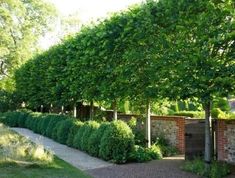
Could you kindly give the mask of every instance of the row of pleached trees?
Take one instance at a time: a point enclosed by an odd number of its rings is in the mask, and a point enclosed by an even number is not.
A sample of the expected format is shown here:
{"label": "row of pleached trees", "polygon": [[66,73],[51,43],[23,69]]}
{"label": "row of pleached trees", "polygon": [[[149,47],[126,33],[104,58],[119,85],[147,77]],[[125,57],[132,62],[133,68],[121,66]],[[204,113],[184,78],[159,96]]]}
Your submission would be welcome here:
{"label": "row of pleached trees", "polygon": [[221,1],[213,0],[160,0],[158,1],[148,1],[122,12],[113,15],[105,20],[82,29],[77,35],[68,39],[31,59],[16,72],[16,89],[22,100],[31,106],[36,107],[42,105],[55,105],[62,106],[68,103],[75,106],[77,102],[86,101],[93,103],[95,101],[104,101],[112,104],[115,112],[114,116],[116,120],[117,103],[123,100],[139,100],[146,104],[147,112],[147,135],[148,145],[150,145],[150,110],[151,102],[158,100],[159,98],[182,99],[197,97],[202,104],[206,114],[206,134],[205,159],[208,164],[211,160],[210,114],[211,103],[215,96],[222,96],[234,93],[235,87],[234,36],[234,2],[230,0]]}

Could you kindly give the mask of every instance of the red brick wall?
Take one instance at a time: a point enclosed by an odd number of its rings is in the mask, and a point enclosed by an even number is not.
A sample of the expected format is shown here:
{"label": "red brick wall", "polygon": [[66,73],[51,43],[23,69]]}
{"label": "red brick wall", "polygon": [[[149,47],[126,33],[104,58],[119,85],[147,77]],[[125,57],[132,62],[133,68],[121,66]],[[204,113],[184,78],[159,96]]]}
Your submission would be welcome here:
{"label": "red brick wall", "polygon": [[184,154],[185,150],[185,135],[184,137],[185,131],[185,119],[184,117],[168,116],[151,116],[151,119],[158,120],[163,120],[167,122],[168,121],[172,121],[176,122],[176,126],[178,127],[176,139],[177,139],[177,144],[176,146],[178,150],[179,150],[181,154]]}
{"label": "red brick wall", "polygon": [[[185,131],[185,117],[173,116],[151,116],[151,120],[162,120],[167,122],[168,121],[172,121],[176,122],[176,126],[178,127],[177,132],[176,138],[177,144],[176,146],[178,150],[179,150],[181,154],[184,154],[185,150],[185,135],[184,137]],[[118,114],[118,119],[124,120],[125,121],[129,121],[131,118],[132,117],[138,118],[139,117],[138,115]],[[154,129],[153,127],[152,129]]]}
{"label": "red brick wall", "polygon": [[218,160],[231,162],[235,163],[234,161],[235,159],[233,153],[231,156],[231,151],[235,150],[234,146],[235,145],[230,143],[230,145],[229,146],[229,142],[233,141],[232,140],[228,140],[232,137],[234,142],[234,135],[230,135],[234,133],[228,133],[228,127],[232,125],[233,126],[235,126],[235,120],[217,120],[216,130],[216,134],[217,150],[217,154]]}

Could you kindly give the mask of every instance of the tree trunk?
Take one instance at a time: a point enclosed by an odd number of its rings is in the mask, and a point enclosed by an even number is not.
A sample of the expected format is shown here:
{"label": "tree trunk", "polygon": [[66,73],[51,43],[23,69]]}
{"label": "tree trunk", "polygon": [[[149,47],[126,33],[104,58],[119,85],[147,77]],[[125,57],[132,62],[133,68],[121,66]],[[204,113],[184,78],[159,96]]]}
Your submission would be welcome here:
{"label": "tree trunk", "polygon": [[93,120],[94,116],[94,104],[92,100],[90,103],[90,120]]}
{"label": "tree trunk", "polygon": [[77,107],[75,103],[74,106],[74,110],[73,114],[76,119],[77,117]]}
{"label": "tree trunk", "polygon": [[204,154],[205,165],[207,170],[210,169],[211,157],[211,147],[212,149],[211,140],[211,111],[210,113],[211,109],[211,103],[209,102],[207,102],[204,107],[205,113],[205,156]]}
{"label": "tree trunk", "polygon": [[62,104],[61,109],[61,114],[64,114],[64,106]]}
{"label": "tree trunk", "polygon": [[150,112],[151,107],[150,106],[150,102],[147,102],[147,106],[146,119],[146,125],[145,123],[146,129],[145,128],[146,132],[145,137],[146,141],[146,145],[149,149],[151,145],[151,110]]}
{"label": "tree trunk", "polygon": [[116,120],[117,120],[117,103],[116,99],[113,103],[113,119]]}
{"label": "tree trunk", "polygon": [[43,113],[43,105],[41,105],[40,108],[40,112]]}

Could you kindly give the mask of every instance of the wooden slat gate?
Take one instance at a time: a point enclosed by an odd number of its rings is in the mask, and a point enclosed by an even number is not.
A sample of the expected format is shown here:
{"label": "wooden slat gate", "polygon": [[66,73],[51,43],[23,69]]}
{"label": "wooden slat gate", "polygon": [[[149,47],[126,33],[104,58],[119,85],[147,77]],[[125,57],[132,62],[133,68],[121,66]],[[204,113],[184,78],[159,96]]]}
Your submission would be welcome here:
{"label": "wooden slat gate", "polygon": [[186,119],[185,126],[185,159],[192,159],[196,157],[201,157],[204,155],[205,141],[205,122],[202,120],[196,120]]}

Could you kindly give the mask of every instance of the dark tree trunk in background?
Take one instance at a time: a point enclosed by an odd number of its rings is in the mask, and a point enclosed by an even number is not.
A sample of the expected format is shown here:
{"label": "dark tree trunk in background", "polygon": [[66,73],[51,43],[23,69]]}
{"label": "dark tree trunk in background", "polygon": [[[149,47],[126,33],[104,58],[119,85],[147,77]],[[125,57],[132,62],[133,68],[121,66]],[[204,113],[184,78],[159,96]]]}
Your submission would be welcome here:
{"label": "dark tree trunk in background", "polygon": [[94,116],[94,104],[92,100],[90,103],[90,120],[93,120]]}

